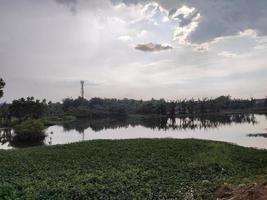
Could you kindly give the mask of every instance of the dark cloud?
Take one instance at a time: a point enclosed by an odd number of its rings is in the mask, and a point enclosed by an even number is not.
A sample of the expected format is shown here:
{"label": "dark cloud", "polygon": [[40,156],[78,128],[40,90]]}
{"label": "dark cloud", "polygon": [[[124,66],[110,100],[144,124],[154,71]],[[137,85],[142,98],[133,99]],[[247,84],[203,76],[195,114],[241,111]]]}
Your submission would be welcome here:
{"label": "dark cloud", "polygon": [[[267,20],[267,0],[259,0],[255,1],[247,0],[234,0],[236,1],[226,0],[222,1],[216,0],[153,0],[160,4],[165,9],[169,10],[171,16],[178,8],[179,8],[185,5],[191,8],[195,8],[197,12],[199,12],[201,16],[201,20],[197,28],[188,35],[187,39],[193,43],[201,43],[209,41],[214,39],[218,37],[222,37],[231,35],[235,35],[244,30],[249,29],[254,29],[263,35],[267,35],[267,23],[264,22]],[[177,16],[182,22],[178,25],[181,27],[190,23],[190,20],[181,18],[182,15]]]}
{"label": "dark cloud", "polygon": [[70,9],[70,11],[74,14],[78,13],[77,12],[77,10],[78,0],[55,0],[56,3],[61,4],[65,6]]}
{"label": "dark cloud", "polygon": [[164,45],[151,43],[146,43],[148,44],[139,44],[134,48],[141,51],[150,52],[152,52],[166,50],[172,49],[172,47],[168,45]]}
{"label": "dark cloud", "polygon": [[77,14],[82,11],[95,11],[100,9],[102,10],[109,9],[110,7],[111,4],[112,6],[111,0],[54,0],[56,3],[64,6],[71,11],[74,15]]}
{"label": "dark cloud", "polygon": [[[196,17],[199,13],[200,18],[197,22],[197,27],[188,34],[177,35],[179,37],[175,39],[183,38],[187,41],[194,44],[199,44],[211,41],[219,37],[234,35],[247,29],[253,29],[257,30],[259,34],[267,35],[267,14],[266,10],[267,8],[267,0],[261,0],[254,1],[250,0],[222,0],[224,1],[216,0],[110,0],[113,4],[124,3],[127,5],[138,4],[140,3],[145,4],[149,2],[156,2],[163,8],[169,11],[169,17],[178,22],[177,26],[182,28],[191,25],[195,27]],[[189,8],[196,8],[189,16],[181,13],[177,15],[176,11],[183,6],[187,6]]]}
{"label": "dark cloud", "polygon": [[176,20],[180,21],[179,22],[179,26],[182,27],[189,25],[198,14],[198,11],[196,9],[189,14],[190,15],[186,15],[183,13],[179,13],[181,14],[176,15],[176,12],[179,10],[177,9],[171,9],[173,10],[169,11],[169,18]]}
{"label": "dark cloud", "polygon": [[111,0],[112,3],[116,4],[123,3],[127,5],[133,5],[141,3],[144,4],[152,1],[150,0]]}

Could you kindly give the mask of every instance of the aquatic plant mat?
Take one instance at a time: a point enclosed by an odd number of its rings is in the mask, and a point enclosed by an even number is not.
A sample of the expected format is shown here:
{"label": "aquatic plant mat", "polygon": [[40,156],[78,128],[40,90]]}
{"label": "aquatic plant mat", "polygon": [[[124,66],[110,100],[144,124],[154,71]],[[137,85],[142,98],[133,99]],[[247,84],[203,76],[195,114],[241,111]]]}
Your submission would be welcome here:
{"label": "aquatic plant mat", "polygon": [[188,139],[183,140],[173,139],[136,139],[132,140],[98,140],[65,145],[59,145],[47,147],[34,147],[23,149],[0,151],[0,199],[100,199],[206,199],[214,199],[217,191],[226,183],[237,184],[242,184],[244,180],[248,182],[266,178],[267,170],[267,151],[241,147],[225,143]]}

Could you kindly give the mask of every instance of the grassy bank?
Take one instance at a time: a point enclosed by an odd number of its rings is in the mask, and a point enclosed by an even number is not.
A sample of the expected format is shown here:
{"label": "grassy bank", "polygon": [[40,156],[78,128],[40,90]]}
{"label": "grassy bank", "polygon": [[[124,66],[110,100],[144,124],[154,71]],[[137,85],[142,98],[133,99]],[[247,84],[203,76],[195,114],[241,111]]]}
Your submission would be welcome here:
{"label": "grassy bank", "polygon": [[265,179],[267,172],[267,151],[245,148],[224,143],[196,140],[152,139],[138,139],[134,140],[109,141],[105,140],[92,141],[73,144],[47,147],[36,147],[18,150],[0,151],[0,199],[101,199],[161,199],[165,198],[190,199],[193,195],[195,199],[212,199],[215,190],[225,182],[237,184],[256,179]]}

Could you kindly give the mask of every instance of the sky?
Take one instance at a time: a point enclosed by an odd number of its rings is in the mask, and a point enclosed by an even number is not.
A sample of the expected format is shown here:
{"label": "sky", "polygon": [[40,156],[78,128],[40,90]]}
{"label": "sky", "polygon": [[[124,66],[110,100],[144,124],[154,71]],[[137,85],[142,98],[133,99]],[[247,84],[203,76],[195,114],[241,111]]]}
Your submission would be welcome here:
{"label": "sky", "polygon": [[60,101],[67,97],[77,98],[80,94],[80,80],[85,80],[85,97],[126,98],[142,99],[163,98],[170,100],[189,98],[216,97],[222,95],[230,95],[237,98],[259,98],[267,96],[267,0],[261,0],[115,0],[0,0],[0,76],[7,82],[1,102],[29,96],[55,101]]}

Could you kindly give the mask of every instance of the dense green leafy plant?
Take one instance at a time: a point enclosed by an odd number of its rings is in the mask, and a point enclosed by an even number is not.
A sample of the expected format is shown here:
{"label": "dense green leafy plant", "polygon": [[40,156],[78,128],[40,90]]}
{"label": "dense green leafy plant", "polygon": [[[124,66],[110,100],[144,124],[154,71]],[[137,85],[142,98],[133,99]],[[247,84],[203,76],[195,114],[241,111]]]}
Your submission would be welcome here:
{"label": "dense green leafy plant", "polygon": [[225,182],[235,182],[240,183],[244,178],[254,180],[255,177],[266,177],[267,171],[267,151],[246,148],[219,142],[192,140],[157,139],[151,140],[143,139],[135,140],[99,140],[66,145],[59,145],[48,147],[38,147],[7,151],[0,149],[0,199],[116,199],[190,199],[193,195],[193,199],[213,199],[214,191]]}

